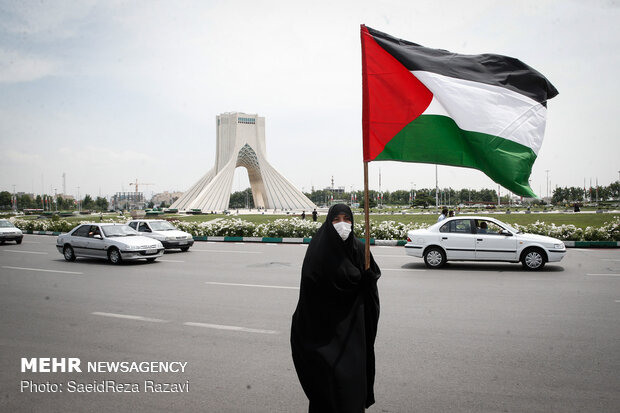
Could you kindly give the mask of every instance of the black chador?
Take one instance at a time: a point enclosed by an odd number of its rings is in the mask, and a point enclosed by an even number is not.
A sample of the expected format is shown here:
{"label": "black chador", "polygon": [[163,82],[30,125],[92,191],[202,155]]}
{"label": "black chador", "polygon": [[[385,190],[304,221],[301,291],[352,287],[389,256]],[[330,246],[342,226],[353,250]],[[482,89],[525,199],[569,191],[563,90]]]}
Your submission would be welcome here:
{"label": "black chador", "polygon": [[369,271],[364,269],[364,243],[357,239],[353,231],[343,240],[332,223],[335,217],[343,213],[348,216],[353,225],[353,216],[349,206],[339,204],[331,207],[324,223],[312,239],[303,261],[299,301],[292,319],[291,338],[292,356],[301,385],[310,402],[309,413],[360,413],[374,403],[374,390],[375,362],[374,347],[379,315],[379,300],[377,286],[380,270],[372,257]]}

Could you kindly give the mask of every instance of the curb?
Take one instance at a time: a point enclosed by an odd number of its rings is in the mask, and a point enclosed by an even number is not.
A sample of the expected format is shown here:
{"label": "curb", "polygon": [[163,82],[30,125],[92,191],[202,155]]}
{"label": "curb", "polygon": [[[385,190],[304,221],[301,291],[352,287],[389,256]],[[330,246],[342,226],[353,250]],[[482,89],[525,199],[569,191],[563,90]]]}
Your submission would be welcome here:
{"label": "curb", "polygon": [[620,242],[610,241],[564,241],[565,246],[568,248],[586,248],[590,247],[593,248],[620,248]]}
{"label": "curb", "polygon": [[[241,237],[219,236],[195,236],[192,238],[196,241],[219,242],[237,242],[260,243],[306,244],[309,244],[312,238],[275,237]],[[620,248],[620,241],[563,241],[567,248]],[[379,246],[404,246],[407,242],[403,240],[378,240],[371,238],[369,244]],[[25,230],[23,234],[44,235],[49,235],[58,236],[62,232],[40,231]],[[364,241],[363,237],[358,239]]]}

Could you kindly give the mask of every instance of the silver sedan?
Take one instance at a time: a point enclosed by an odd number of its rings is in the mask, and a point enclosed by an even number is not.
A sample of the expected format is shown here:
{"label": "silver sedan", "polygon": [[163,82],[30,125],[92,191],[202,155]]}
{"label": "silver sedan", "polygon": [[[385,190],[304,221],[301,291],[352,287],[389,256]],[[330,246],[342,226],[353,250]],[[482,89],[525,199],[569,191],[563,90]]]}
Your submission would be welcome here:
{"label": "silver sedan", "polygon": [[149,263],[162,256],[164,252],[164,247],[159,241],[139,235],[135,230],[124,224],[103,224],[87,223],[80,225],[69,232],[58,236],[56,246],[59,251],[67,261],[73,261],[78,257],[101,258],[109,260],[112,264],[119,264],[125,260],[146,259]]}

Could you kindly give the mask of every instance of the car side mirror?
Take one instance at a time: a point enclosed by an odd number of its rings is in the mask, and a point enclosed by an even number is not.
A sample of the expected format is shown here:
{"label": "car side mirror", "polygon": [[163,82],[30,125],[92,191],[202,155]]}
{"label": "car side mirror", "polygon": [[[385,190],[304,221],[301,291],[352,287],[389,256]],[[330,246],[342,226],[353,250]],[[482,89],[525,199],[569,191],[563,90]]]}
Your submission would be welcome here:
{"label": "car side mirror", "polygon": [[502,230],[500,233],[502,235],[508,236],[512,236],[513,235],[510,231],[506,230]]}
{"label": "car side mirror", "polygon": [[149,228],[147,228],[143,231],[146,232],[151,232],[153,231]]}
{"label": "car side mirror", "polygon": [[93,238],[98,239],[102,239],[102,236],[98,234],[97,234],[93,236]]}

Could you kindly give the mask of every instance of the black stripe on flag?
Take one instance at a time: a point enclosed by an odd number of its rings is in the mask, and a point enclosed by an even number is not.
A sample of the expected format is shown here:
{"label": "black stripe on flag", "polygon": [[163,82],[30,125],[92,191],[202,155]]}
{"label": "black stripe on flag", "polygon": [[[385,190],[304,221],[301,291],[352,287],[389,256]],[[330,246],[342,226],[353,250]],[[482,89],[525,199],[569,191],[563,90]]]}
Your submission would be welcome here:
{"label": "black stripe on flag", "polygon": [[410,71],[418,70],[440,74],[446,76],[503,87],[524,95],[542,104],[558,94],[557,89],[539,72],[515,58],[495,54],[463,55],[450,52],[445,50],[428,48],[405,40],[399,39],[374,29],[367,27],[369,32],[378,44]]}

